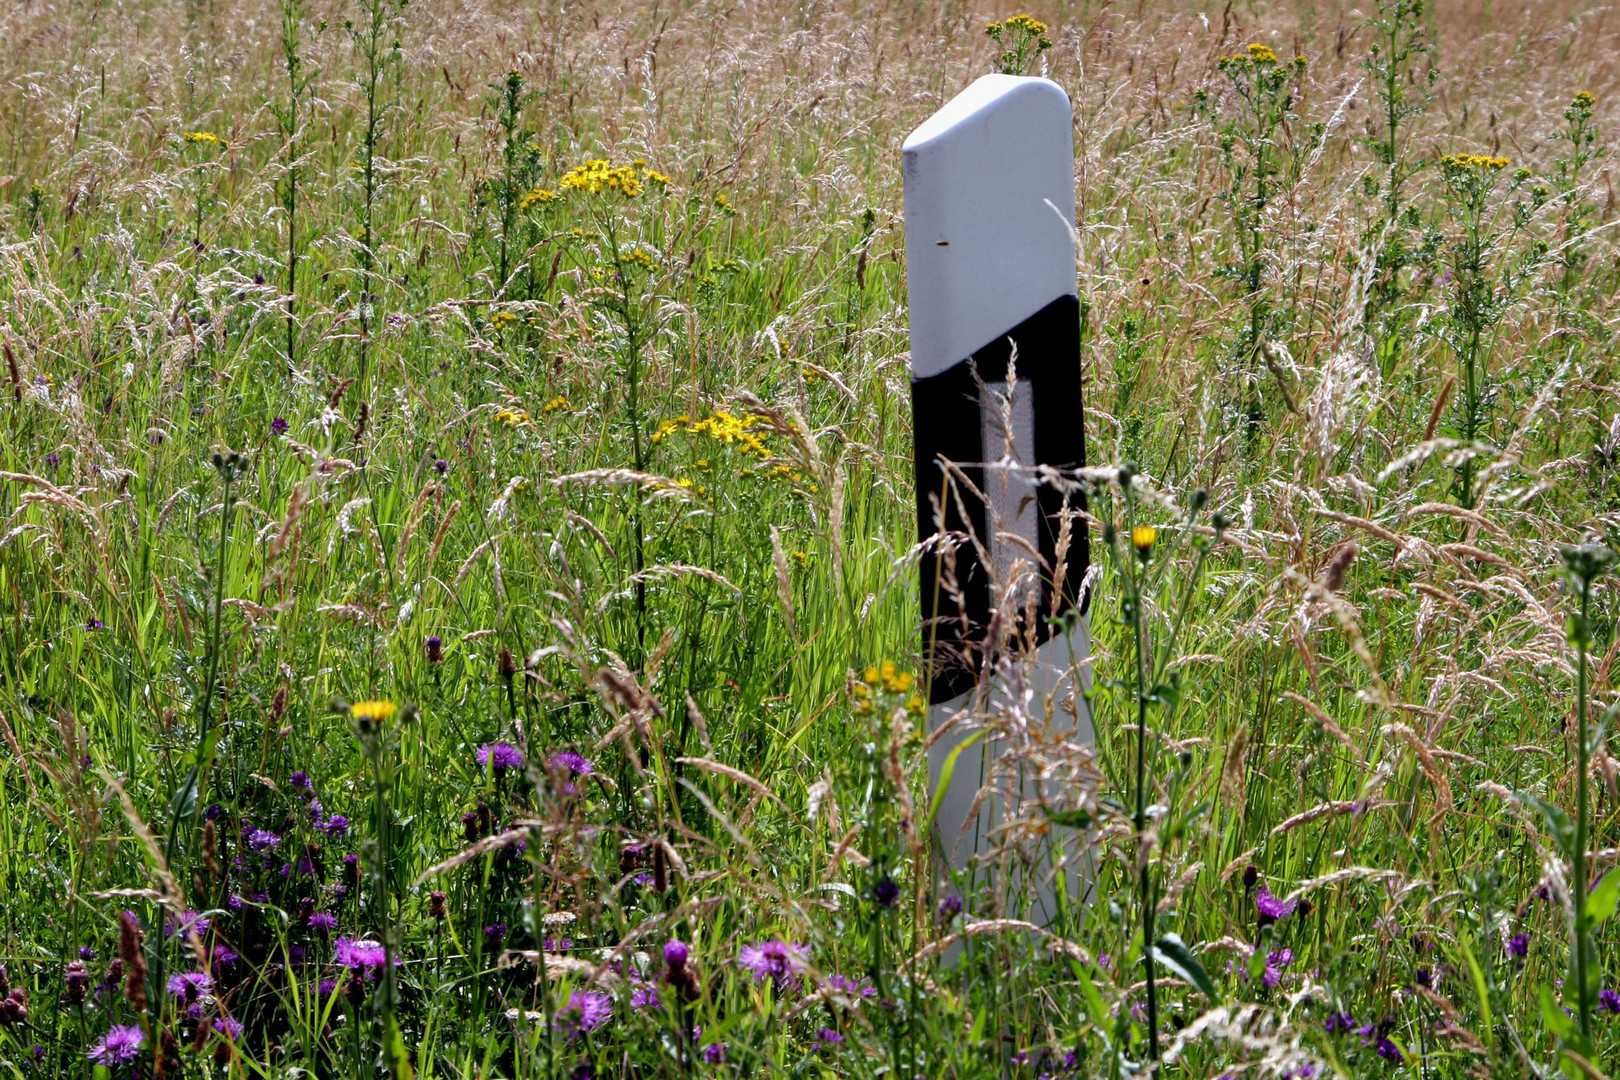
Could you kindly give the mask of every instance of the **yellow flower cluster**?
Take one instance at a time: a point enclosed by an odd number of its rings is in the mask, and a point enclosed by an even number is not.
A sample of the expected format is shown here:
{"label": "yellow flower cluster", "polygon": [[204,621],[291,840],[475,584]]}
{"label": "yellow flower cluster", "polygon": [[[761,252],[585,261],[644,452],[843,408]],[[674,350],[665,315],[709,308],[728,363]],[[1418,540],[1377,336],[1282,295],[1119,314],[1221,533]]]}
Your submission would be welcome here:
{"label": "yellow flower cluster", "polygon": [[1280,62],[1277,54],[1267,45],[1260,43],[1251,43],[1247,48],[1247,54],[1237,54],[1229,57],[1228,61],[1233,63],[1274,64]]}
{"label": "yellow flower cluster", "polygon": [[1591,108],[1594,104],[1595,100],[1592,94],[1586,91],[1581,91],[1576,94],[1573,99],[1572,104],[1578,108],[1587,109]]}
{"label": "yellow flower cluster", "polygon": [[536,205],[547,203],[559,197],[557,193],[543,188],[535,188],[523,196],[519,204],[519,209],[525,211]]}
{"label": "yellow flower cluster", "polygon": [[872,697],[875,688],[896,695],[910,694],[905,704],[906,711],[918,717],[925,712],[925,706],[920,696],[911,693],[915,679],[909,672],[898,671],[894,663],[887,661],[880,666],[868,667],[863,675],[862,682],[855,684],[852,691],[855,701],[854,711],[859,715],[869,715],[874,709]]}
{"label": "yellow flower cluster", "polygon": [[1491,157],[1486,155],[1472,154],[1445,155],[1440,159],[1442,166],[1463,169],[1482,169],[1501,170],[1510,164],[1510,159],[1506,157]]}
{"label": "yellow flower cluster", "polygon": [[645,270],[651,270],[654,264],[654,259],[651,253],[641,248],[635,248],[626,252],[623,257],[624,262],[638,266]]}
{"label": "yellow flower cluster", "polygon": [[694,421],[684,415],[663,421],[652,437],[652,442],[657,443],[676,431],[681,430],[691,434],[706,435],[729,446],[767,458],[770,453],[762,437],[754,430],[764,418],[749,414],[734,415],[724,410],[717,410],[710,418]]}
{"label": "yellow flower cluster", "polygon": [[615,166],[605,159],[592,159],[572,169],[561,177],[559,183],[561,188],[595,194],[608,190],[632,198],[642,194],[646,182],[666,188],[672,182],[670,177],[649,168],[641,168],[639,162],[635,165]]}
{"label": "yellow flower cluster", "polygon": [[221,141],[218,136],[210,132],[202,131],[187,132],[183,136],[184,141],[195,144],[212,144],[217,145]]}
{"label": "yellow flower cluster", "polygon": [[503,409],[495,413],[494,420],[498,423],[514,429],[526,426],[531,422],[532,418],[527,411],[520,409]]}
{"label": "yellow flower cluster", "polygon": [[558,396],[544,403],[543,410],[547,414],[559,411],[569,411],[571,407],[569,400],[564,396]]}
{"label": "yellow flower cluster", "polygon": [[510,312],[503,311],[497,313],[492,316],[491,323],[494,329],[498,331],[503,329],[507,326],[518,321],[518,316]]}
{"label": "yellow flower cluster", "polygon": [[1015,31],[1022,31],[1030,36],[1037,37],[1046,34],[1048,29],[1047,25],[1026,14],[1018,14],[998,23],[994,22],[987,25],[986,32],[992,36],[1002,32]]}

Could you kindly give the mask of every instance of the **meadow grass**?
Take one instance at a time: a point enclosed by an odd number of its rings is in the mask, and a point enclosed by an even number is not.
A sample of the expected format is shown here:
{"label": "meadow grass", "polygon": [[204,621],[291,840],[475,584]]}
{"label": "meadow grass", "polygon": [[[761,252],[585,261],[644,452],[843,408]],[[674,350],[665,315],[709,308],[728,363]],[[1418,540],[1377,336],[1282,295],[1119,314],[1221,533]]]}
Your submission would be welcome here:
{"label": "meadow grass", "polygon": [[[1608,160],[1620,15],[1604,3],[1074,4],[1038,8],[1051,48],[984,30],[1014,11],[832,3],[601,5],[220,0],[80,5],[27,0],[0,13],[0,857],[0,1068],[17,1077],[638,1076],[1607,1075],[1620,1057],[1614,921],[1620,768],[1604,740],[1616,701],[1609,539],[1620,492],[1620,416],[1613,401],[1614,198]],[[898,157],[902,136],[976,76],[1009,65],[1058,80],[1074,101],[1088,469],[1058,479],[1090,495],[1093,749],[1052,735],[1039,697],[977,702],[967,718],[1016,748],[991,781],[1011,810],[970,875],[940,869],[927,778]],[[1029,921],[1044,837],[1080,825],[1090,893],[1051,926]],[[1016,686],[1029,660],[1009,636],[984,658]]]}

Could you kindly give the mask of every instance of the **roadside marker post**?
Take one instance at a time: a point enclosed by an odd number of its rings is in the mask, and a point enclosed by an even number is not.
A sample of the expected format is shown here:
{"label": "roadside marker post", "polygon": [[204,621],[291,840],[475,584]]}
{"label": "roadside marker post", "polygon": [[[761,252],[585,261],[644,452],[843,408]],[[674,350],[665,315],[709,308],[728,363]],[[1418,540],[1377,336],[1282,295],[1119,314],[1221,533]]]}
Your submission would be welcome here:
{"label": "roadside marker post", "polygon": [[[931,736],[947,726],[930,747],[930,780],[941,807],[932,825],[942,858],[957,871],[988,846],[1005,808],[978,795],[1005,743],[988,731],[978,736],[961,722],[964,708],[986,707],[1007,690],[983,674],[986,630],[992,621],[994,584],[1016,574],[1014,609],[1034,612],[1036,655],[1032,685],[1036,710],[1052,702],[1048,721],[1085,743],[1093,742],[1090,716],[1074,682],[1090,651],[1081,593],[1089,560],[1086,526],[1074,514],[1080,498],[1036,481],[1034,467],[1074,468],[1085,465],[1080,369],[1080,322],[1075,249],[1072,113],[1066,93],[1049,79],[989,74],[976,81],[916,129],[902,145],[919,538],[928,542],[921,561],[921,594]],[[1037,887],[1037,921],[1050,923],[1058,914],[1054,879]],[[1064,890],[1074,900],[1080,875],[1071,855]],[[954,751],[955,761],[942,794],[936,793]],[[1039,793],[1032,780],[1023,782],[1026,796]],[[1071,830],[1053,827],[1052,843]]]}

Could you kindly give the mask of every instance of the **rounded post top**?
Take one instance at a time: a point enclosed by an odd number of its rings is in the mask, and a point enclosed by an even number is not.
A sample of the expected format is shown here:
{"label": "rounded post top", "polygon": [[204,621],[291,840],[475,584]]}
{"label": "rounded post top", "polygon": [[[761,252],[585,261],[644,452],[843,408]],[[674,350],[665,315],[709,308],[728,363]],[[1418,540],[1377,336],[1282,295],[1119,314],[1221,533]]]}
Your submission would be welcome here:
{"label": "rounded post top", "polygon": [[1076,294],[1072,112],[1067,94],[1057,83],[1041,78],[993,74],[979,78],[916,129],[902,145],[913,378],[927,378],[958,363],[1060,297]]}

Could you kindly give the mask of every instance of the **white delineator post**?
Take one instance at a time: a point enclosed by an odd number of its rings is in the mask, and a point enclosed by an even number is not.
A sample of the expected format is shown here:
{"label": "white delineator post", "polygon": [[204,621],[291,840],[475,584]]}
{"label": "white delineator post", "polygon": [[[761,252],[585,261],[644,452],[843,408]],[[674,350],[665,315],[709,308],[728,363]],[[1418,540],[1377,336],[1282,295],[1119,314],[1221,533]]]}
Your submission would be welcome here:
{"label": "white delineator post", "polygon": [[[1078,499],[1035,481],[1028,470],[1039,464],[1065,468],[1084,466],[1074,219],[1073,140],[1070,102],[1062,88],[1047,79],[989,74],[977,80],[914,131],[902,146],[919,534],[925,541],[938,531],[935,505],[945,507],[945,530],[979,537],[1002,583],[1017,560],[1038,567],[1036,709],[1053,702],[1048,721],[1088,744],[1093,738],[1089,715],[1073,683],[1089,650],[1081,589],[1088,562],[1087,529],[1072,520],[1060,581],[1050,580],[1059,563],[1059,529],[1065,509],[1078,507]],[[938,545],[930,546],[921,564],[924,654],[928,665],[931,735],[973,701],[991,701],[1001,688],[981,685],[982,638],[992,607],[990,576],[971,544],[955,546],[953,572]],[[933,825],[943,855],[958,869],[985,846],[1001,810],[992,799],[972,808],[1000,746],[985,735],[959,752]],[[931,781],[937,791],[945,763],[972,731],[958,720],[930,749]],[[1009,360],[1017,375],[1006,421],[981,402],[977,378],[997,397],[1007,396]],[[961,469],[989,502],[981,506],[961,484],[948,494],[942,459]],[[1046,921],[1056,915],[1054,881],[1045,880],[1037,891]],[[1050,618],[1072,610],[1068,631],[1051,631]],[[1024,470],[984,466],[1013,457]],[[1067,877],[1071,902],[1076,878],[1072,864]],[[956,596],[945,586],[949,575],[959,586]],[[1069,829],[1052,829],[1054,842]]]}

